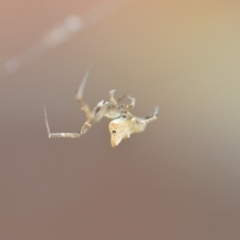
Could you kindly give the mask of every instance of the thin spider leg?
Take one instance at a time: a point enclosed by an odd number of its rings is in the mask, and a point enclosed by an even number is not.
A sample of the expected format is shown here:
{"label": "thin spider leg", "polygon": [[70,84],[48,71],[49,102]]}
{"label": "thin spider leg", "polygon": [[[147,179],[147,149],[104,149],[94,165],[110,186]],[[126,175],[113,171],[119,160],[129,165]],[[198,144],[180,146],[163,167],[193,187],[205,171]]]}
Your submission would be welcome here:
{"label": "thin spider leg", "polygon": [[87,119],[91,120],[95,117],[92,114],[92,113],[89,107],[85,101],[84,101],[83,97],[83,93],[87,79],[89,74],[89,70],[87,70],[77,92],[76,98],[80,105],[81,106],[81,110],[85,113]]}
{"label": "thin spider leg", "polygon": [[140,121],[140,123],[144,123],[147,124],[155,120],[157,120],[157,117],[159,109],[160,108],[156,107],[154,113],[152,117],[149,117],[149,118],[142,121]]}
{"label": "thin spider leg", "polygon": [[131,103],[129,104],[123,104],[119,105],[120,108],[124,108],[129,109],[133,108],[135,105],[135,98],[129,97],[131,96],[124,94],[126,95],[124,95],[118,99],[116,100],[114,97],[114,93],[116,90],[115,88],[113,91],[112,89],[109,93],[110,97],[110,102],[114,105],[116,106],[120,101],[126,97],[131,100]]}
{"label": "thin spider leg", "polygon": [[117,103],[118,103],[124,99],[124,98],[128,96],[125,94],[121,96],[121,97],[117,99]]}
{"label": "thin spider leg", "polygon": [[157,107],[155,107],[155,110],[153,115],[148,115],[144,118],[146,119],[149,119],[153,117],[158,115],[159,108]]}
{"label": "thin spider leg", "polygon": [[130,109],[134,107],[135,105],[135,98],[133,98],[128,95],[125,95],[121,97],[120,100],[121,100],[125,97],[126,97],[131,100],[130,104],[122,104],[118,105],[119,108],[123,108]]}
{"label": "thin spider leg", "polygon": [[134,122],[136,123],[134,124],[141,125],[145,125],[155,120],[157,120],[157,118],[154,114],[153,116],[147,119],[141,119],[133,117],[131,120]]}
{"label": "thin spider leg", "polygon": [[92,123],[91,123],[87,121],[86,121],[82,127],[80,133],[81,135],[85,134],[92,125]]}
{"label": "thin spider leg", "polygon": [[126,108],[133,108],[135,106],[135,102],[136,102],[135,98],[133,98],[128,95],[126,95],[128,99],[132,100],[131,101],[130,105],[127,105]]}
{"label": "thin spider leg", "polygon": [[86,82],[88,78],[89,72],[89,70],[87,70],[79,87],[76,97],[78,99],[82,99],[83,98],[83,94]]}
{"label": "thin spider leg", "polygon": [[147,124],[155,120],[157,120],[157,118],[154,114],[154,116],[145,120],[140,122],[140,123],[144,123]]}
{"label": "thin spider leg", "polygon": [[81,136],[81,134],[79,133],[51,133],[49,125],[47,115],[46,108],[44,105],[44,109],[45,121],[47,129],[49,139],[50,138],[77,138]]}
{"label": "thin spider leg", "polygon": [[156,107],[153,115],[148,117],[144,119],[137,118],[133,117],[132,120],[134,122],[137,124],[147,124],[155,120],[157,120],[158,108],[159,107]]}
{"label": "thin spider leg", "polygon": [[154,116],[157,116],[158,114],[159,109],[158,106],[155,107]]}
{"label": "thin spider leg", "polygon": [[110,101],[115,107],[117,105],[117,101],[114,97],[114,92],[117,90],[115,89],[110,91],[109,90]]}

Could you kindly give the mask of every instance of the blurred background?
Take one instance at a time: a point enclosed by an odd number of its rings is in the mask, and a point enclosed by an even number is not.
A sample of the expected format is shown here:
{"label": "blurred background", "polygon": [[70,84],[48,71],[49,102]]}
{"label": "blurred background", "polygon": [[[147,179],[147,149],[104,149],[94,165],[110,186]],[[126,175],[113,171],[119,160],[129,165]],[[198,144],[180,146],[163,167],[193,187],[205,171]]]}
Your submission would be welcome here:
{"label": "blurred background", "polygon": [[[239,128],[240,116],[240,6],[239,1],[205,1],[117,0],[107,1],[93,0],[27,1],[1,0],[0,9],[0,112],[0,240],[7,240],[55,240],[77,239],[172,240],[188,239],[201,240],[234,240],[240,238],[240,132]],[[150,124],[144,133],[133,135],[114,149],[110,146],[110,136],[108,130],[109,119],[105,119],[91,128],[87,134],[78,139],[48,139],[43,112],[43,104],[47,107],[51,132],[78,132],[86,119],[75,99],[76,90],[90,65],[90,73],[84,94],[86,100],[92,109],[101,99],[107,100],[109,90],[117,88],[116,96],[126,93],[136,98],[136,105],[132,112],[139,117],[152,114],[156,105],[160,108],[158,120]]]}

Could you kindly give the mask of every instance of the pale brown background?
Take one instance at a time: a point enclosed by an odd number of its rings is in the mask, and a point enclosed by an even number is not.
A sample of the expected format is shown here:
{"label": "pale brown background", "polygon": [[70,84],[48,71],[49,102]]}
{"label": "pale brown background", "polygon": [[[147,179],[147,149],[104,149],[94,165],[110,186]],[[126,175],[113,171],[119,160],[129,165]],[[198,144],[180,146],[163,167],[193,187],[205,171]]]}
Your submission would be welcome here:
{"label": "pale brown background", "polygon": [[[59,47],[47,52],[15,73],[1,80],[0,89],[0,240],[133,240],[159,239],[172,240],[235,240],[240,238],[240,80],[240,1],[182,1],[138,0],[131,3],[114,14],[80,33]],[[71,14],[84,14],[100,1],[50,0],[0,0],[0,64],[23,52],[40,39],[45,31],[50,29]],[[134,135],[114,149],[111,149],[107,118],[93,126],[89,133],[77,140],[65,139],[48,139],[43,114],[43,103],[47,105],[50,125],[53,132],[80,130],[85,118],[74,98],[75,92],[85,72],[90,65],[90,74],[85,93],[86,98],[92,108],[98,101],[108,98],[109,89],[117,88],[117,94],[128,93],[138,99],[133,114],[144,116],[153,112],[155,105],[160,107],[159,120],[149,125],[144,133]]]}

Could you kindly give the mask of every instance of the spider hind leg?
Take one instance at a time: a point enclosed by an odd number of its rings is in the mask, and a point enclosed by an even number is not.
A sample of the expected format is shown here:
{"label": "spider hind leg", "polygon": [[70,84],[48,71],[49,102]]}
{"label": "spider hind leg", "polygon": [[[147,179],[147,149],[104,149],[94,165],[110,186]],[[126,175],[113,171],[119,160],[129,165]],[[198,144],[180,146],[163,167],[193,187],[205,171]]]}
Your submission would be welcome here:
{"label": "spider hind leg", "polygon": [[81,135],[81,133],[51,133],[49,125],[47,115],[46,108],[44,105],[44,109],[45,121],[47,129],[49,139],[50,138],[79,138]]}

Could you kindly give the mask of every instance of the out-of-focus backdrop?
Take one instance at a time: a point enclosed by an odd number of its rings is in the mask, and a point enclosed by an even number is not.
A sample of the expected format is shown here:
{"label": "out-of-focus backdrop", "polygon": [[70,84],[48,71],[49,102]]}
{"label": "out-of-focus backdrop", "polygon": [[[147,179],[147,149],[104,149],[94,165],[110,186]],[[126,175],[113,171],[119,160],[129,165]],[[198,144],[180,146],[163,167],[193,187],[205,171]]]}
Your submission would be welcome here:
{"label": "out-of-focus backdrop", "polygon": [[[76,239],[169,240],[191,239],[198,240],[234,240],[240,237],[240,66],[240,1],[202,1],[121,0],[107,1],[93,0],[85,1],[69,0],[53,1],[43,0],[27,1],[1,0],[0,13],[0,181],[0,240],[57,240]],[[84,95],[92,109],[99,100],[108,99],[108,91],[117,88],[117,96],[127,93],[136,98],[136,106],[132,112],[139,117],[152,114],[156,105],[160,108],[158,120],[150,124],[144,133],[134,135],[115,148],[111,149],[108,128],[109,119],[105,119],[91,128],[88,133],[79,139],[48,139],[43,114],[43,105],[46,104],[52,132],[78,132],[86,119],[75,100],[75,93],[89,65],[90,73]]]}

